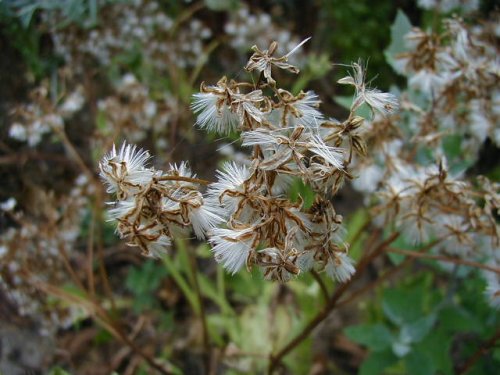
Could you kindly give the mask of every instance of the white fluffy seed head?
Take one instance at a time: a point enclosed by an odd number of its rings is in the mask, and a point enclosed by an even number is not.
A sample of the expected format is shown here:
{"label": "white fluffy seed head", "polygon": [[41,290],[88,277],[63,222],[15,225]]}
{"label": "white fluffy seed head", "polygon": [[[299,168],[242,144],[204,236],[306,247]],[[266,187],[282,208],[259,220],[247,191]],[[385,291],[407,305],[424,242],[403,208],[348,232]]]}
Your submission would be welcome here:
{"label": "white fluffy seed head", "polygon": [[124,142],[118,152],[114,144],[112,150],[102,158],[99,164],[100,170],[100,175],[108,186],[107,193],[124,192],[125,197],[138,190],[142,186],[150,182],[154,173],[152,169],[146,167],[146,164],[150,157],[149,152],[139,148],[135,145],[128,144]]}
{"label": "white fluffy seed head", "polygon": [[198,114],[196,122],[196,125],[205,130],[222,134],[228,134],[236,130],[240,122],[239,115],[231,111],[230,107],[225,104],[219,105],[220,96],[210,92],[204,93],[197,93],[193,95],[193,101],[191,107],[194,112]]}

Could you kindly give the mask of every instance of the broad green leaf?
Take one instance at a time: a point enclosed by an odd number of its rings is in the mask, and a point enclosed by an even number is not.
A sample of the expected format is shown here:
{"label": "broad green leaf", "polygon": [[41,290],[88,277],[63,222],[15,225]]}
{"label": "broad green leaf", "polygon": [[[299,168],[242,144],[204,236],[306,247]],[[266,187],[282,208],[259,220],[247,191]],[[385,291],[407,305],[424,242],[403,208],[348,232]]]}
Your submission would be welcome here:
{"label": "broad green leaf", "polygon": [[38,7],[37,4],[31,4],[33,5],[28,5],[19,10],[19,11],[18,15],[24,28],[28,28],[30,26],[32,18]]}
{"label": "broad green leaf", "polygon": [[[337,96],[334,98],[337,103],[348,110],[350,111],[353,100],[353,96]],[[363,104],[356,110],[356,114],[366,119],[368,119],[372,117],[372,113],[369,106],[367,104]]]}
{"label": "broad green leaf", "polygon": [[404,361],[406,369],[406,373],[409,375],[434,375],[436,372],[436,368],[431,360],[425,352],[419,351],[414,350],[405,357]]}
{"label": "broad green leaf", "polygon": [[472,314],[468,311],[464,309],[459,306],[447,306],[442,309],[439,314],[440,328],[445,330],[448,332],[480,332],[482,323],[478,319],[477,317]]}
{"label": "broad green leaf", "polygon": [[391,262],[396,266],[400,264],[406,259],[406,255],[395,253],[388,252],[387,255]]}
{"label": "broad green leaf", "polygon": [[421,318],[411,323],[405,324],[402,328],[400,333],[402,337],[413,343],[421,341],[430,331],[434,325],[436,321],[436,314],[432,314]]}
{"label": "broad green leaf", "polygon": [[452,360],[450,350],[454,336],[447,333],[439,326],[433,330],[432,334],[426,336],[421,342],[414,346],[413,350],[425,352],[427,356],[427,360],[431,362],[438,373],[444,375],[450,375],[454,373]]}
{"label": "broad green leaf", "polygon": [[397,325],[403,325],[404,323],[413,322],[419,318],[422,314],[423,291],[419,288],[407,289],[409,288],[400,288],[396,289],[388,289],[384,291],[382,306],[384,312],[387,318]]}
{"label": "broad green leaf", "polygon": [[348,110],[350,110],[353,99],[353,96],[336,96],[335,98],[335,102],[336,102],[343,107]]}
{"label": "broad green leaf", "polygon": [[238,0],[205,0],[205,5],[210,9],[214,11],[230,11],[235,9],[239,7],[240,1]]}
{"label": "broad green leaf", "polygon": [[297,202],[300,196],[303,201],[303,206],[305,210],[311,207],[313,203],[315,198],[315,194],[311,187],[307,184],[304,184],[303,180],[296,178],[293,182],[290,187],[289,194],[290,198],[293,202]]}
{"label": "broad green leaf", "polygon": [[387,327],[381,324],[362,324],[360,325],[348,327],[345,331],[346,336],[352,340],[356,342],[366,346],[374,351],[381,351],[386,349],[390,347],[393,340],[393,336]]}
{"label": "broad green leaf", "polygon": [[391,28],[391,43],[387,49],[384,52],[387,62],[396,70],[394,63],[396,55],[405,51],[406,50],[404,36],[410,31],[412,27],[411,23],[408,18],[402,10],[398,10],[396,18]]}
{"label": "broad green leaf", "polygon": [[359,370],[359,375],[376,375],[385,374],[384,370],[398,361],[398,358],[389,350],[378,352],[372,352],[366,359],[361,366]]}

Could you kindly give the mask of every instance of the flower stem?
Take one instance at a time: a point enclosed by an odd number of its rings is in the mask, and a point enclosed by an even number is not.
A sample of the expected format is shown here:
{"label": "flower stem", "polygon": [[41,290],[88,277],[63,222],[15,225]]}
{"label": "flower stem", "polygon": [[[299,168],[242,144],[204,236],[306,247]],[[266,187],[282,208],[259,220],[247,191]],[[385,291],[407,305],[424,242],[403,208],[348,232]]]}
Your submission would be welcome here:
{"label": "flower stem", "polygon": [[326,301],[330,300],[329,299],[329,293],[325,284],[323,280],[319,274],[314,270],[310,270],[311,274],[316,281],[320,287],[322,293],[325,300]]}
{"label": "flower stem", "polygon": [[167,176],[162,176],[157,178],[158,181],[182,181],[196,183],[206,185],[210,183],[209,181],[201,179],[188,177],[182,176],[171,176],[165,175]]}
{"label": "flower stem", "polygon": [[417,251],[413,251],[394,248],[388,248],[387,251],[390,252],[404,255],[415,258],[419,258],[436,260],[446,262],[474,267],[489,271],[500,275],[500,268],[491,266],[484,264],[476,262],[463,259],[454,258],[441,255],[437,255],[424,253]]}
{"label": "flower stem", "polygon": [[208,374],[210,369],[210,339],[208,330],[208,326],[203,302],[203,298],[201,292],[198,279],[198,267],[196,262],[196,258],[192,251],[188,251],[189,260],[192,276],[194,289],[198,302],[198,313],[202,326],[202,334],[204,350],[205,364],[205,373]]}
{"label": "flower stem", "polygon": [[497,341],[500,340],[500,330],[497,330],[495,334],[487,341],[480,346],[472,356],[468,358],[464,365],[460,368],[457,374],[461,375],[465,375],[473,366],[478,360],[495,346]]}

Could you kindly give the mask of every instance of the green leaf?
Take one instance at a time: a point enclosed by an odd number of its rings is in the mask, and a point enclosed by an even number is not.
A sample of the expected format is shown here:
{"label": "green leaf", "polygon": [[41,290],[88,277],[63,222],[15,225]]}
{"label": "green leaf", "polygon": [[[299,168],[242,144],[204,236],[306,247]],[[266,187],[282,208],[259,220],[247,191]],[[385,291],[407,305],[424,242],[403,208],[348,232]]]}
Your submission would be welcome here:
{"label": "green leaf", "polygon": [[409,322],[413,322],[419,318],[422,314],[423,292],[421,288],[406,289],[402,288],[396,289],[388,289],[384,291],[382,306],[384,312],[387,318],[391,320],[395,324],[401,326],[405,323]]}
{"label": "green leaf", "polygon": [[414,322],[404,325],[401,330],[400,335],[410,342],[415,343],[421,341],[430,331],[434,325],[436,321],[436,317],[435,313],[430,315],[419,319]]}
{"label": "green leaf", "polygon": [[396,266],[400,264],[406,259],[406,255],[395,253],[388,252],[387,255],[391,262]]}
{"label": "green leaf", "polygon": [[352,340],[356,342],[366,346],[374,351],[381,351],[386,349],[390,347],[393,340],[393,336],[387,327],[381,324],[362,324],[355,326],[349,327],[345,330],[345,334]]}
{"label": "green leaf", "polygon": [[348,110],[350,110],[353,99],[353,97],[351,96],[336,96],[334,101],[343,107]]}
{"label": "green leaf", "polygon": [[38,7],[38,5],[36,4],[32,4],[26,6],[19,10],[18,15],[22,24],[25,29],[29,28],[32,18]]}
{"label": "green leaf", "polygon": [[[351,96],[337,96],[334,98],[337,103],[348,110],[350,110],[353,101],[353,97]],[[372,113],[369,106],[368,105],[364,103],[356,110],[356,114],[366,119],[370,118],[372,117]]]}
{"label": "green leaf", "polygon": [[224,272],[224,284],[230,287],[233,294],[233,299],[237,300],[237,301],[249,303],[262,296],[262,291],[266,286],[266,282],[261,275],[260,270],[254,267],[251,273],[245,272],[239,272],[233,275]]}
{"label": "green leaf", "polygon": [[205,4],[210,10],[217,11],[229,11],[234,10],[238,8],[240,4],[240,0],[205,0]]}
{"label": "green leaf", "polygon": [[62,368],[58,366],[59,367],[55,367],[50,370],[49,375],[70,375],[72,374],[68,372]]}
{"label": "green leaf", "polygon": [[433,363],[427,354],[421,351],[413,351],[405,357],[404,361],[406,369],[406,373],[410,375],[435,375],[436,369]]}
{"label": "green leaf", "polygon": [[408,18],[402,10],[398,10],[396,18],[391,28],[391,43],[387,49],[384,52],[387,61],[396,71],[395,62],[395,56],[405,51],[406,50],[404,36],[410,31],[412,27],[411,23]]}
{"label": "green leaf", "polygon": [[297,178],[293,182],[290,187],[289,194],[290,199],[294,202],[298,201],[299,197],[301,197],[303,201],[303,206],[305,210],[311,207],[313,203],[315,198],[315,194],[311,187],[307,184],[305,184],[302,180]]}
{"label": "green leaf", "polygon": [[156,300],[155,291],[160,285],[162,280],[167,274],[166,269],[159,263],[155,262],[152,260],[148,260],[139,267],[135,267],[130,270],[125,281],[126,286],[134,295],[134,303],[133,307],[135,312],[140,312],[146,309],[154,307]]}
{"label": "green leaf", "polygon": [[439,314],[440,328],[445,330],[448,332],[475,332],[480,333],[482,324],[477,317],[472,314],[468,311],[458,306],[447,306],[442,309]]}
{"label": "green leaf", "polygon": [[398,358],[389,350],[378,352],[372,352],[366,359],[361,366],[359,370],[359,375],[376,375],[385,374],[384,370],[398,361]]}
{"label": "green leaf", "polygon": [[429,361],[432,362],[433,366],[439,374],[446,375],[450,375],[454,373],[452,359],[450,355],[450,349],[454,336],[447,333],[442,329],[441,325],[440,325],[434,329],[431,335],[427,335],[421,342],[414,346],[414,350],[425,352]]}
{"label": "green leaf", "polygon": [[392,343],[392,350],[394,354],[398,357],[403,357],[407,355],[411,350],[411,347],[409,342],[401,341],[403,340],[399,340]]}

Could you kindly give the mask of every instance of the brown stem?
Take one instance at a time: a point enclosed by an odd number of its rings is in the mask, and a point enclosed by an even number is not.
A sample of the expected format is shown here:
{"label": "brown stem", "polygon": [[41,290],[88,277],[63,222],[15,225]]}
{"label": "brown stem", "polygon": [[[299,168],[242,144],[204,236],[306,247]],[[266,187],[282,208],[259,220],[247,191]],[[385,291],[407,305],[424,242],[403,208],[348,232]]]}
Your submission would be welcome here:
{"label": "brown stem", "polygon": [[95,182],[95,178],[94,174],[85,163],[71,141],[69,139],[64,129],[63,128],[53,127],[54,132],[57,134],[68,152],[75,161],[80,168],[83,173],[87,176],[90,182]]}
{"label": "brown stem", "polygon": [[[203,58],[201,58],[201,62],[200,62],[196,65],[189,78],[189,87],[193,87],[199,75],[203,68],[206,64],[211,53],[220,45],[221,45],[221,41],[217,40],[214,40],[205,48],[202,54]],[[198,60],[200,61],[200,57]]]}
{"label": "brown stem", "polygon": [[86,292],[85,286],[83,284],[80,280],[73,267],[71,266],[68,255],[64,246],[60,245],[57,246],[58,250],[59,254],[60,254],[64,265],[69,274],[70,274],[71,278],[77,287],[81,289],[82,292]]}
{"label": "brown stem", "polygon": [[205,3],[204,1],[200,1],[191,5],[182,12],[177,18],[173,26],[170,30],[170,37],[174,37],[177,30],[183,22],[185,22],[193,17],[194,14],[205,7]]}
{"label": "brown stem", "polygon": [[166,369],[153,358],[136,345],[112,320],[105,309],[102,308],[97,302],[93,300],[85,293],[84,296],[79,296],[71,294],[56,286],[42,282],[38,282],[35,286],[47,293],[70,302],[77,304],[84,308],[94,317],[96,322],[105,328],[109,333],[123,342],[131,348],[136,353],[141,357],[153,368],[159,371],[161,374],[168,375],[173,374]]}
{"label": "brown stem", "polygon": [[126,344],[136,353],[144,359],[148,364],[150,366],[158,371],[162,374],[169,375],[173,373],[166,369],[153,358],[148,354],[141,349],[117,327],[112,325],[110,326],[115,329],[115,331],[119,338]]}
{"label": "brown stem", "polygon": [[210,183],[209,181],[201,179],[188,177],[182,176],[170,176],[166,175],[168,176],[162,176],[157,178],[158,181],[183,181],[201,184],[206,185]]}
{"label": "brown stem", "polygon": [[74,162],[65,157],[61,155],[44,153],[33,151],[26,152],[14,153],[0,157],[0,165],[7,165],[14,164],[21,165],[31,159],[34,160],[42,160],[53,161],[58,163],[72,165],[74,166]]}
{"label": "brown stem", "polygon": [[467,373],[479,359],[490,351],[494,347],[496,343],[500,338],[500,330],[497,330],[495,334],[487,341],[482,344],[472,356],[468,358],[468,359],[458,372],[458,375],[463,375]]}
{"label": "brown stem", "polygon": [[95,210],[98,209],[94,206],[92,209],[91,221],[90,222],[89,234],[87,244],[87,270],[88,286],[89,292],[92,298],[95,298],[95,287],[93,267],[94,257],[94,247],[96,216]]}
{"label": "brown stem", "polygon": [[384,241],[374,250],[366,255],[360,262],[354,276],[348,281],[338,287],[323,309],[319,311],[316,315],[303,329],[303,330],[277,353],[270,355],[270,361],[268,369],[268,374],[271,375],[281,362],[284,356],[290,352],[306,339],[317,326],[326,319],[331,312],[336,306],[339,300],[349,288],[363,273],[372,260],[382,253],[388,245],[394,241],[399,235],[397,232],[392,234],[389,238]]}
{"label": "brown stem", "polygon": [[500,268],[490,266],[476,262],[467,260],[448,257],[440,255],[436,255],[424,253],[417,251],[413,251],[394,248],[388,248],[387,251],[389,252],[396,253],[409,256],[409,257],[418,258],[431,259],[441,261],[448,262],[460,265],[465,265],[482,269],[490,271],[500,275]]}

